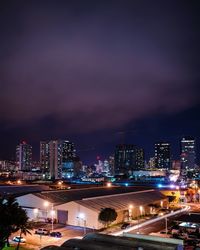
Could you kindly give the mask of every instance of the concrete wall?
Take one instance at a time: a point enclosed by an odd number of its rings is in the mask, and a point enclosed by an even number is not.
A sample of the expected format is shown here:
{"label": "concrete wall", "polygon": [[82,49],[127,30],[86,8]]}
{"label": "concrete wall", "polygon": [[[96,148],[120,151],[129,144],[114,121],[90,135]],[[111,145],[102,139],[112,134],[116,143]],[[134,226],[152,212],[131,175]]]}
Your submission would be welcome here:
{"label": "concrete wall", "polygon": [[[102,228],[103,226],[98,220],[98,216],[99,212],[88,208],[81,205],[73,201],[68,203],[60,205],[55,208],[58,210],[63,210],[68,211],[68,221],[65,223],[71,225],[91,228],[98,229]],[[83,218],[80,217],[83,216]]]}
{"label": "concrete wall", "polygon": [[[47,218],[51,218],[52,216],[51,212],[52,210],[52,205],[53,204],[49,203],[49,206],[47,207],[44,206],[45,200],[42,199],[32,194],[28,194],[16,198],[17,201],[21,207],[25,209],[30,220],[39,221],[43,221]],[[53,207],[54,212],[55,210],[54,218],[58,218],[57,217],[56,207]]]}

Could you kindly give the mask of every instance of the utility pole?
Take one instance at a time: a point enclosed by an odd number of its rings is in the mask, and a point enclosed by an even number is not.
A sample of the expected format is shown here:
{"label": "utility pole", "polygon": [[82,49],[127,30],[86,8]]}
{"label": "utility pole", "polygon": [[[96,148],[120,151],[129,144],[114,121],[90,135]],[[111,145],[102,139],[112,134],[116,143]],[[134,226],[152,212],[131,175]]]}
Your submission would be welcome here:
{"label": "utility pole", "polygon": [[168,227],[167,222],[167,218],[165,218],[165,227],[166,233],[167,235]]}

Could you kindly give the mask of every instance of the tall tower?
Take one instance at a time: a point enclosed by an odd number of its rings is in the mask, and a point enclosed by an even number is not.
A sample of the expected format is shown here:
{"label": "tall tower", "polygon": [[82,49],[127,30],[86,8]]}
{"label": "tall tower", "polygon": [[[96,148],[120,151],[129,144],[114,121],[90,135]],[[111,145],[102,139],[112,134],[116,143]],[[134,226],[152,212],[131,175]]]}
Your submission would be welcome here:
{"label": "tall tower", "polygon": [[41,141],[40,144],[40,160],[41,168],[47,179],[59,179],[67,177],[72,177],[73,175],[73,161],[76,156],[75,153],[74,144],[66,140],[53,140],[49,141]]}
{"label": "tall tower", "polygon": [[128,176],[132,175],[132,173],[134,170],[138,170],[143,168],[144,166],[144,151],[136,146],[131,144],[124,144],[120,145],[117,145],[115,151],[115,160],[114,158],[115,166],[115,174],[125,174]]}
{"label": "tall tower", "polygon": [[42,173],[46,175],[49,171],[50,161],[49,153],[50,155],[49,148],[49,141],[40,141],[40,165]]}
{"label": "tall tower", "polygon": [[28,144],[24,141],[22,141],[18,146],[17,144],[16,151],[16,159],[19,172],[20,171],[31,171],[32,165],[32,146]]}
{"label": "tall tower", "polygon": [[182,175],[186,175],[188,171],[193,170],[195,167],[196,160],[195,143],[195,139],[191,137],[183,137],[181,141],[181,173]]}
{"label": "tall tower", "polygon": [[160,143],[155,143],[155,168],[162,169],[170,169],[171,165],[171,161],[170,148],[170,144],[166,142],[158,142]]}

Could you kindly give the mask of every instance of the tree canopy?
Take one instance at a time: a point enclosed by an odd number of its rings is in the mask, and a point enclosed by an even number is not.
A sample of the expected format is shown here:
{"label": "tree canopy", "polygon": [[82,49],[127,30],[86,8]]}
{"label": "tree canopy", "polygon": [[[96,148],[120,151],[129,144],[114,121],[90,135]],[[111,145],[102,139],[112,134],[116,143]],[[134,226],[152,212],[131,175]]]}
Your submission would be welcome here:
{"label": "tree canopy", "polygon": [[110,223],[116,220],[117,216],[117,211],[116,213],[115,209],[109,208],[103,208],[100,212],[98,218],[98,220],[102,223],[107,227]]}
{"label": "tree canopy", "polygon": [[0,197],[0,250],[1,248],[2,250],[6,243],[9,245],[9,238],[12,233],[17,232],[17,231],[22,229],[26,226],[28,221],[28,217],[25,210],[21,208],[14,198],[12,197],[6,198],[2,197],[1,199]]}

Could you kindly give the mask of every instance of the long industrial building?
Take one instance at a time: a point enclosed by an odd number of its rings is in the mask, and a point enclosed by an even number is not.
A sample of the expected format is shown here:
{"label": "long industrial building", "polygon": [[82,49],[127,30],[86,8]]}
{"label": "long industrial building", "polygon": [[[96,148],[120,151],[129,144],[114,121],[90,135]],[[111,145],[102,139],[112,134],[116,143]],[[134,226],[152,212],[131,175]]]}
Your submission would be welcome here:
{"label": "long industrial building", "polygon": [[99,229],[103,228],[105,226],[98,221],[98,216],[102,208],[112,208],[116,210],[117,214],[117,220],[113,223],[119,223],[128,220],[130,215],[134,217],[151,213],[151,209],[150,204],[156,204],[160,206],[167,206],[168,200],[166,196],[155,190],[151,189],[138,188],[134,187],[130,188],[115,187],[111,188],[92,188],[75,190],[57,191],[48,191],[28,194],[17,197],[17,200],[22,207],[26,210],[30,220],[41,221],[49,218],[54,219],[60,223],[77,226],[83,226],[88,228]]}

